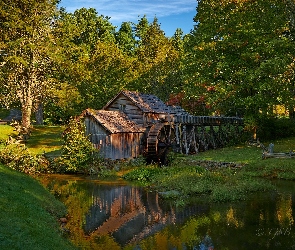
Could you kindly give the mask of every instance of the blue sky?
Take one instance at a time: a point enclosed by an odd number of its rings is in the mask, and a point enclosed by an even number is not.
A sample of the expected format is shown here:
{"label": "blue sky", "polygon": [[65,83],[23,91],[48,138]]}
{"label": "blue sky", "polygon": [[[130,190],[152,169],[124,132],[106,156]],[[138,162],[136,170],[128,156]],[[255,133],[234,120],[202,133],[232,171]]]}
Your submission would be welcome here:
{"label": "blue sky", "polygon": [[111,17],[110,22],[116,26],[120,26],[122,22],[129,21],[137,23],[140,18],[146,15],[150,23],[156,15],[162,28],[167,36],[172,36],[177,28],[181,28],[184,32],[185,35],[190,32],[194,25],[193,18],[196,14],[197,0],[61,0],[59,6],[66,8],[67,12],[72,12],[83,7],[89,8],[91,7],[96,9],[99,15],[102,15]]}

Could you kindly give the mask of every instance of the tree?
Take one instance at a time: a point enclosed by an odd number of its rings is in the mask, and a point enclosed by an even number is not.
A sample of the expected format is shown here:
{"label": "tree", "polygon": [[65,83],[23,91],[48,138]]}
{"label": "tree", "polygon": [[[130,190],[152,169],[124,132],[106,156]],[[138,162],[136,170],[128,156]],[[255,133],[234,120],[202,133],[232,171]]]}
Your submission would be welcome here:
{"label": "tree", "polygon": [[181,82],[178,74],[179,70],[179,60],[181,52],[175,46],[175,41],[166,37],[158,22],[158,18],[154,18],[153,22],[147,25],[145,16],[143,17],[136,26],[136,36],[139,38],[137,47],[135,51],[136,59],[133,64],[133,69],[135,76],[135,80],[129,83],[129,89],[133,89],[149,93],[155,94],[164,100],[168,100],[170,93],[175,89],[173,88]]}
{"label": "tree", "polygon": [[0,4],[1,5],[0,20],[0,33],[1,69],[0,85],[1,93],[0,102],[8,106],[14,103],[20,103],[22,112],[22,121],[23,133],[28,133],[31,123],[31,116],[34,105],[38,105],[47,94],[52,87],[52,80],[50,76],[51,57],[54,43],[52,35],[52,23],[56,10],[57,0],[3,0]]}
{"label": "tree", "polygon": [[246,117],[255,117],[272,114],[273,106],[283,104],[289,99],[293,98],[288,85],[281,79],[294,57],[294,45],[285,33],[290,29],[286,6],[286,1],[278,0],[239,1],[233,0],[222,1],[208,0],[198,1],[197,15],[194,20],[197,24],[195,28],[190,34],[186,43],[186,57],[185,62],[187,66],[186,73],[186,93],[190,93],[191,97],[203,96],[205,101],[211,106],[213,111],[228,115],[240,114]]}
{"label": "tree", "polygon": [[139,19],[137,24],[134,25],[134,31],[135,35],[137,38],[139,43],[140,43],[142,39],[143,39],[150,25],[148,20],[145,14],[143,17]]}
{"label": "tree", "polygon": [[133,32],[132,27],[130,22],[123,22],[121,25],[120,29],[118,31],[115,36],[116,38],[116,42],[121,50],[125,53],[130,56],[133,56],[135,51],[136,41],[135,36]]}
{"label": "tree", "polygon": [[[105,85],[99,85],[104,78],[108,82],[114,79],[105,77],[112,75],[107,71],[108,67],[108,63],[114,60],[114,65],[116,62],[116,56],[111,52],[112,48],[119,52],[119,49],[114,46],[115,38],[115,27],[109,22],[109,18],[98,14],[94,8],[89,9],[83,8],[72,13],[68,13],[63,9],[61,9],[59,17],[56,22],[54,33],[58,40],[58,46],[61,50],[56,55],[55,60],[57,71],[56,78],[59,80],[60,84],[55,94],[55,101],[53,107],[60,109],[63,114],[68,117],[79,114],[84,109],[89,107],[96,108],[100,108],[103,106],[102,102],[110,95],[106,95]],[[69,89],[72,95],[68,95]],[[116,67],[112,69],[118,70]],[[117,84],[114,80],[113,84]],[[108,55],[106,51],[110,52]]]}
{"label": "tree", "polygon": [[131,64],[132,60],[121,51],[115,43],[109,42],[102,42],[98,41],[95,48],[92,52],[92,55],[87,64],[87,75],[89,76],[82,79],[78,87],[80,93],[83,98],[83,102],[80,104],[85,108],[90,107],[96,109],[100,109],[116,94],[122,89],[126,88],[127,84],[133,77],[131,69]]}

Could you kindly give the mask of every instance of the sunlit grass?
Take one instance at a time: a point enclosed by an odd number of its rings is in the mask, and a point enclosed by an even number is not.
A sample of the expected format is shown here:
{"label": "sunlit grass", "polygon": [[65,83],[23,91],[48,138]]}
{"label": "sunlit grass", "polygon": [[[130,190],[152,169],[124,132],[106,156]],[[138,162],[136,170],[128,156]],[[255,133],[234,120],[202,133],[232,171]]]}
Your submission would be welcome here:
{"label": "sunlit grass", "polygon": [[11,136],[16,136],[17,134],[17,133],[12,126],[8,125],[0,125],[0,141],[4,141],[8,139],[10,135]]}
{"label": "sunlit grass", "polygon": [[[271,184],[270,179],[280,179],[295,180],[295,158],[278,159],[274,158],[262,159],[262,148],[256,145],[250,145],[246,143],[240,145],[202,152],[194,155],[185,155],[173,154],[173,160],[170,166],[162,168],[158,171],[154,171],[154,167],[143,167],[134,171],[130,171],[125,178],[135,181],[139,181],[145,185],[154,188],[170,197],[172,191],[174,200],[178,203],[181,201],[185,204],[187,198],[196,197],[204,197],[212,201],[225,202],[231,202],[245,199],[249,193],[267,190],[275,188]],[[288,138],[280,140],[273,141],[275,152],[288,152],[293,149],[295,138]],[[215,167],[200,167],[201,161],[210,161],[212,164],[221,162],[236,163],[239,167],[235,168],[225,167],[218,167],[217,163]],[[175,191],[180,195],[175,198]],[[268,146],[270,142],[266,142],[264,146]]]}
{"label": "sunlit grass", "polygon": [[57,151],[60,150],[62,143],[62,135],[64,128],[65,127],[59,126],[34,126],[30,137],[26,144],[26,145],[31,153],[35,154],[52,153]]}
{"label": "sunlit grass", "polygon": [[[36,154],[40,154],[54,152],[60,150],[62,143],[62,135],[64,128],[63,126],[33,126],[29,140],[25,143],[31,153]],[[17,133],[12,126],[8,125],[0,125],[0,141],[5,141],[11,136],[16,137]]]}

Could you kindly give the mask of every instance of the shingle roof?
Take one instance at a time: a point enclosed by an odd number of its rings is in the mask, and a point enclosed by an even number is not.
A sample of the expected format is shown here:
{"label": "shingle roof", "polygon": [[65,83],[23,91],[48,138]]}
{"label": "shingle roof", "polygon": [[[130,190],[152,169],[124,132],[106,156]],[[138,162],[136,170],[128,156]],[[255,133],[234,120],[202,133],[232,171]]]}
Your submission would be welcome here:
{"label": "shingle roof", "polygon": [[116,111],[95,110],[91,109],[86,109],[82,114],[82,116],[91,116],[98,122],[106,129],[110,132],[113,133],[138,133],[143,132],[146,130],[135,123],[134,122],[129,120],[127,116],[124,113]]}
{"label": "shingle roof", "polygon": [[151,94],[143,94],[138,92],[132,91],[121,91],[118,95],[113,98],[103,109],[104,109],[108,106],[121,94],[122,94],[128,98],[140,109],[145,113],[150,113],[148,112],[155,113],[176,114],[180,115],[187,114],[189,114],[179,106],[169,106],[167,105],[161,100],[156,96]]}

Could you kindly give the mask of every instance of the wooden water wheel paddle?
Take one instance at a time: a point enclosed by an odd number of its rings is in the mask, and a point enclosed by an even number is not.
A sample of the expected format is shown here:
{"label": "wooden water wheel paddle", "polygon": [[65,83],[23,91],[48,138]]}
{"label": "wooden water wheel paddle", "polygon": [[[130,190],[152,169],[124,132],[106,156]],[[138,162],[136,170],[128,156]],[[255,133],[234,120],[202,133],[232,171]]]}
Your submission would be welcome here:
{"label": "wooden water wheel paddle", "polygon": [[176,138],[174,128],[169,124],[161,123],[157,123],[152,126],[148,134],[147,141],[147,151],[148,159],[151,161],[157,162],[164,165],[168,163],[167,160],[167,155],[171,147],[176,144]]}

